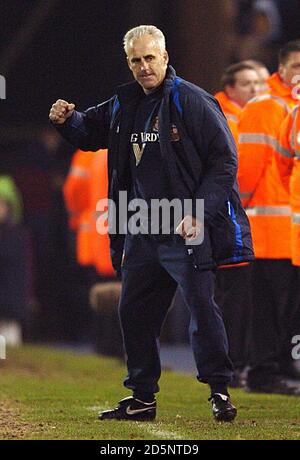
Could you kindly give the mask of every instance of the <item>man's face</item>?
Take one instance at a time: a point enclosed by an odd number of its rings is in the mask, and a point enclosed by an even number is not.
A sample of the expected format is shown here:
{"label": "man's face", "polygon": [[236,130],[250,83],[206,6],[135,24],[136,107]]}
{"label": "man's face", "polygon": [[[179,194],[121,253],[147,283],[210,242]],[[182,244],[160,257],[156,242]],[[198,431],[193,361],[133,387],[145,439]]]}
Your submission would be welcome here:
{"label": "man's face", "polygon": [[259,94],[263,94],[267,92],[269,90],[269,86],[267,81],[270,76],[270,74],[267,68],[263,67],[260,67],[256,69],[257,75],[258,73],[259,83]]}
{"label": "man's face", "polygon": [[292,88],[295,84],[295,83],[291,82],[296,75],[300,75],[300,51],[295,51],[297,52],[291,52],[289,55],[285,64],[280,64],[279,69],[279,74],[284,83],[288,85],[288,86]]}
{"label": "man's face", "polygon": [[145,93],[147,94],[159,87],[165,78],[168,61],[168,55],[167,51],[162,52],[154,38],[150,35],[146,35],[140,38],[136,38],[131,44],[129,49],[127,59],[129,67],[132,72],[135,79],[142,87]]}
{"label": "man's face", "polygon": [[235,74],[235,83],[233,86],[227,85],[225,91],[229,98],[241,107],[244,107],[247,102],[251,99],[259,94],[259,90],[260,88],[258,75],[256,70],[245,69],[240,71]]}

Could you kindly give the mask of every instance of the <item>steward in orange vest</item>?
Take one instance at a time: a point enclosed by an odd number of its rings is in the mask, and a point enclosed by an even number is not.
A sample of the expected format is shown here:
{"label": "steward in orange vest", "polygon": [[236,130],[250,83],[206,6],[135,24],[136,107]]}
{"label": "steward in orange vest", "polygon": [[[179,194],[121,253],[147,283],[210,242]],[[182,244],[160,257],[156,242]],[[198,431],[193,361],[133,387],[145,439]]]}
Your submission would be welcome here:
{"label": "steward in orange vest", "polygon": [[69,224],[72,230],[76,232],[76,248],[77,260],[79,264],[84,266],[93,265],[99,274],[105,277],[114,277],[115,273],[112,267],[109,252],[109,242],[107,234],[101,235],[97,232],[96,225],[97,214],[96,213],[96,207],[98,200],[107,198],[107,189],[108,185],[107,172],[107,150],[100,150],[96,152],[88,152],[77,150],[73,157],[70,171],[68,176],[64,185],[64,194],[66,206],[69,213]]}
{"label": "steward in orange vest", "polygon": [[256,259],[253,264],[252,276],[253,322],[251,360],[251,367],[248,373],[248,390],[253,391],[286,394],[297,394],[297,388],[289,387],[282,375],[288,376],[291,363],[291,356],[289,330],[291,323],[292,314],[295,309],[292,298],[296,298],[298,294],[292,291],[297,289],[296,270],[291,263],[291,212],[288,192],[281,183],[275,160],[274,150],[280,150],[278,139],[280,127],[287,115],[298,102],[297,95],[294,89],[294,77],[300,73],[300,39],[286,44],[280,51],[278,72],[272,75],[268,81],[270,89],[269,94],[260,96],[250,101],[245,107],[240,115],[239,130],[239,164],[238,177],[241,196],[250,221]]}
{"label": "steward in orange vest", "polygon": [[281,126],[279,138],[279,149],[275,151],[275,159],[283,185],[289,194],[292,213],[291,249],[292,263],[300,267],[300,106],[297,106],[286,118]]}
{"label": "steward in orange vest", "polygon": [[91,239],[93,264],[100,275],[106,277],[111,277],[115,278],[116,275],[111,262],[109,240],[108,233],[100,234],[97,227],[97,221],[98,215],[97,208],[97,204],[99,200],[107,201],[108,195],[108,155],[107,150],[100,150],[93,153],[93,161],[91,165],[91,202],[92,206],[90,216],[91,214]]}
{"label": "steward in orange vest", "polygon": [[[242,266],[219,267],[216,276],[215,297],[222,311],[229,343],[230,356],[235,368],[233,381],[231,385],[236,387],[243,386],[243,379],[244,369],[247,367],[249,354],[248,348],[251,311],[250,284],[251,267],[247,263]],[[227,67],[222,77],[221,84],[223,90],[215,95],[227,119],[227,121],[236,143],[238,142],[238,125],[240,113],[247,102],[252,98],[258,95],[259,87],[259,81],[258,74],[252,65],[241,62]]]}
{"label": "steward in orange vest", "polygon": [[85,152],[78,150],[73,154],[71,166],[63,187],[64,198],[69,218],[69,226],[73,231],[77,232],[79,228],[80,217],[83,211],[90,206],[90,197],[89,193],[90,181],[90,166],[93,160],[94,152]]}
{"label": "steward in orange vest", "polygon": [[[271,76],[268,81],[270,89],[269,94],[259,96],[248,103],[240,115],[239,130],[239,165],[238,176],[241,198],[250,220],[256,258],[265,258],[278,259],[291,257],[290,246],[290,216],[289,199],[285,189],[281,185],[277,170],[272,160],[274,147],[278,150],[278,135],[281,124],[286,116],[295,106],[298,102],[297,97],[293,96],[291,81],[296,72],[300,72],[300,47],[298,51],[291,51],[287,63],[285,60],[280,64],[279,71]],[[297,60],[293,55],[299,55],[299,66],[293,70],[293,64],[297,65]],[[281,237],[285,233],[285,240]]]}

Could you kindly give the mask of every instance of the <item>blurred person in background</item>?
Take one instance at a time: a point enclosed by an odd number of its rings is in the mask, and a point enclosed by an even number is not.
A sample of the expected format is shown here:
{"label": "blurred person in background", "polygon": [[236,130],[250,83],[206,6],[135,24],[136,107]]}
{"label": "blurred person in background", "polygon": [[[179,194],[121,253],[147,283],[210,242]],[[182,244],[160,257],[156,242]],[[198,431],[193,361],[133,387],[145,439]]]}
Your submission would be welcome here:
{"label": "blurred person in background", "polygon": [[34,300],[36,311],[40,316],[41,323],[37,326],[37,334],[44,330],[43,336],[45,339],[47,335],[42,324],[44,315],[47,317],[47,311],[49,311],[49,305],[48,301],[50,293],[49,286],[49,281],[52,275],[50,265],[51,243],[51,218],[53,210],[53,200],[54,192],[51,169],[55,160],[53,155],[57,150],[61,140],[56,136],[49,136],[47,131],[41,130],[28,141],[23,143],[19,146],[16,154],[12,172],[15,181],[22,195],[24,206],[24,224],[29,231],[31,240],[32,254],[32,269]]}
{"label": "blurred person in background", "polygon": [[[245,370],[249,361],[249,338],[251,323],[251,266],[247,265],[241,265],[243,266],[219,267],[216,277],[216,290],[215,294],[216,300],[222,309],[224,321],[229,341],[229,353],[234,365],[234,376],[231,386],[237,387],[245,385]],[[258,95],[260,86],[258,74],[254,67],[249,64],[244,62],[240,62],[232,65],[227,68],[222,76],[221,83],[223,91],[214,95],[220,104],[236,142],[238,142],[238,127],[239,117],[243,108],[249,100]]]}
{"label": "blurred person in background", "polygon": [[109,239],[107,234],[103,235],[97,232],[97,205],[98,201],[107,199],[108,182],[107,165],[107,150],[100,150],[96,152],[89,152],[77,150],[72,159],[71,167],[63,187],[64,197],[69,218],[69,226],[76,234],[76,256],[79,264],[85,266],[94,266],[100,276],[107,278],[113,278],[115,275],[111,262],[109,252]]}
{"label": "blurred person in background", "polygon": [[[111,263],[108,233],[100,234],[97,230],[97,204],[99,200],[107,200],[108,180],[107,150],[99,150],[95,152],[89,152],[78,149],[73,156],[70,169],[65,181],[63,189],[66,206],[68,212],[70,228],[74,234],[76,258],[79,265],[88,272],[87,282],[93,299],[91,303],[96,314],[91,321],[91,335],[94,348],[97,352],[112,355],[123,356],[121,333],[118,323],[117,312],[120,284],[115,282],[115,272]],[[112,294],[107,295],[108,291]]]}
{"label": "blurred person in background", "polygon": [[5,200],[9,203],[11,219],[12,223],[17,224],[21,224],[23,220],[23,203],[22,196],[14,181],[12,177],[5,173],[0,173],[0,188],[1,198]]}
{"label": "blurred person in background", "polygon": [[[276,165],[278,169],[282,183],[289,195],[291,208],[291,218],[292,222],[291,227],[291,255],[292,263],[297,267],[298,277],[296,286],[300,286],[300,107],[298,104],[295,109],[287,116],[281,126],[279,134],[279,149],[274,148],[274,154]],[[300,333],[300,289],[294,291],[296,305],[295,311],[293,316],[287,325],[287,329],[288,333],[287,338],[287,355],[291,356],[292,346],[292,338]],[[293,368],[297,368],[295,363]],[[298,93],[300,92],[300,88],[298,88]]]}
{"label": "blurred person in background", "polygon": [[289,195],[292,212],[292,233],[291,237],[292,261],[296,266],[300,266],[300,107],[298,104],[291,113],[285,119],[281,126],[279,134],[279,148],[274,150],[276,164],[279,171],[281,180]]}
{"label": "blurred person in background", "polygon": [[289,195],[281,182],[274,160],[274,147],[278,149],[278,138],[280,127],[286,116],[299,102],[298,95],[294,90],[295,84],[294,77],[300,74],[300,39],[284,45],[279,54],[279,69],[268,79],[269,93],[250,100],[240,115],[239,128],[239,141],[238,145],[239,157],[238,179],[242,200],[250,220],[256,258],[253,263],[252,276],[253,321],[251,355],[251,367],[248,373],[248,390],[284,394],[300,394],[298,387],[291,387],[285,379],[294,373],[290,368],[291,361],[290,350],[287,354],[287,338],[289,334],[288,325],[290,325],[297,305],[295,300],[298,296],[299,287],[297,283],[297,275],[295,267],[291,263],[291,231]]}
{"label": "blurred person in background", "polygon": [[238,141],[238,122],[241,111],[247,102],[258,94],[259,88],[259,82],[258,75],[254,67],[246,63],[241,62],[229,66],[222,75],[221,83],[222,91],[215,94],[215,98],[218,100],[225,115],[232,133],[236,142]]}
{"label": "blurred person in background", "polygon": [[73,308],[71,297],[74,291],[74,285],[78,285],[78,280],[70,268],[70,259],[67,235],[67,216],[64,205],[62,193],[63,182],[70,162],[70,146],[63,142],[56,132],[47,127],[38,129],[29,139],[18,144],[11,167],[11,173],[22,195],[24,206],[24,225],[28,230],[31,248],[32,291],[31,310],[32,316],[27,335],[27,340],[42,341],[53,341],[68,340],[71,334],[76,334],[76,330],[82,324],[82,320],[74,319],[71,331],[69,318]]}
{"label": "blurred person in background", "polygon": [[258,90],[259,94],[263,94],[269,91],[268,78],[269,80],[270,74],[270,73],[268,69],[265,64],[259,61],[252,59],[247,60],[243,61],[244,63],[249,65],[255,69],[258,75],[259,83],[259,88]]}
{"label": "blurred person in background", "polygon": [[28,271],[28,241],[22,227],[20,225],[22,218],[22,201],[21,196],[11,177],[7,175],[0,175],[0,335],[4,336],[7,345],[16,346],[22,344],[22,332],[23,324],[26,320],[28,296],[28,284],[29,280]]}

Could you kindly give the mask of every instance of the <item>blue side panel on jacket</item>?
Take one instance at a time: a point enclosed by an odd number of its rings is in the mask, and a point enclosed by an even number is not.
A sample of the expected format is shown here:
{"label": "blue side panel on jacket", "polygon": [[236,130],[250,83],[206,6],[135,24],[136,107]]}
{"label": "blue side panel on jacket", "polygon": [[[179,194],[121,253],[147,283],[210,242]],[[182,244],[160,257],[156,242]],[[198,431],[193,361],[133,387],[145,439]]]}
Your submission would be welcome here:
{"label": "blue side panel on jacket", "polygon": [[233,261],[238,261],[243,259],[244,258],[240,255],[236,255],[241,253],[242,249],[243,251],[243,247],[242,232],[241,227],[237,220],[234,208],[231,203],[232,202],[228,201],[229,214],[234,226],[235,230],[235,253],[233,256]]}
{"label": "blue side panel on jacket", "polygon": [[118,97],[116,97],[114,102],[113,104],[111,118],[111,127],[113,123],[115,118],[116,114],[120,107],[120,103]]}
{"label": "blue side panel on jacket", "polygon": [[174,83],[171,93],[173,101],[179,112],[182,116],[183,110],[183,108],[180,102],[178,87],[182,81],[183,80],[179,77],[176,77]]}

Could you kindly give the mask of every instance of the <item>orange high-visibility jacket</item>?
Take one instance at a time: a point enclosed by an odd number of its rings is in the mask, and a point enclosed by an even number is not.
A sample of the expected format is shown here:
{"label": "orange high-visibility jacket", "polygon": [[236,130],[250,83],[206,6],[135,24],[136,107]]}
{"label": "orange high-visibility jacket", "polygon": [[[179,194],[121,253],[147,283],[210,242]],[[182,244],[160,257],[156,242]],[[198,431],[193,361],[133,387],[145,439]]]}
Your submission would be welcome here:
{"label": "orange high-visibility jacket", "polygon": [[[94,153],[93,160],[91,167],[91,201],[92,205],[91,220],[91,239],[93,258],[93,264],[96,268],[99,274],[106,277],[111,277],[115,276],[115,271],[112,266],[110,254],[110,248],[108,232],[99,232],[99,213],[100,209],[97,205],[101,199],[101,215],[106,208],[108,201],[108,155],[107,150],[101,150]],[[103,218],[100,222],[104,222]]]}
{"label": "orange high-visibility jacket", "polygon": [[74,231],[78,231],[80,218],[82,212],[90,207],[90,195],[89,191],[90,183],[90,166],[93,160],[93,152],[85,152],[77,149],[73,156],[69,172],[64,184],[63,189],[64,198],[69,218],[69,226]]}
{"label": "orange high-visibility jacket", "polygon": [[291,89],[284,84],[277,73],[271,76],[268,82],[270,86],[270,93],[257,97],[248,102],[242,111],[239,121],[239,141],[238,145],[239,161],[238,179],[241,197],[250,221],[256,258],[269,258],[274,259],[291,258],[291,233],[290,216],[291,212],[288,193],[281,182],[274,158],[274,149],[279,150],[278,135],[282,122],[298,101],[292,98]]}
{"label": "orange high-visibility jacket", "polygon": [[294,265],[300,266],[300,108],[298,105],[285,119],[281,127],[279,135],[279,143],[280,149],[275,152],[275,159],[283,185],[290,194],[290,203],[292,211],[291,249],[292,257],[292,261]]}
{"label": "orange high-visibility jacket", "polygon": [[242,110],[240,106],[232,101],[226,94],[226,93],[222,91],[215,94],[214,98],[215,97],[218,101],[226,117],[231,131],[233,136],[237,145],[238,139],[238,123],[240,114]]}
{"label": "orange high-visibility jacket", "polygon": [[99,235],[96,230],[96,205],[99,199],[103,198],[107,198],[108,182],[107,175],[107,150],[100,150],[96,152],[85,152],[78,150],[73,157],[70,171],[64,186],[64,194],[66,206],[70,216],[69,222],[72,229],[77,232],[76,237],[76,254],[79,265],[94,265],[99,273],[103,276],[114,276],[114,271],[112,267],[109,251],[109,242],[108,235]]}

